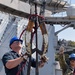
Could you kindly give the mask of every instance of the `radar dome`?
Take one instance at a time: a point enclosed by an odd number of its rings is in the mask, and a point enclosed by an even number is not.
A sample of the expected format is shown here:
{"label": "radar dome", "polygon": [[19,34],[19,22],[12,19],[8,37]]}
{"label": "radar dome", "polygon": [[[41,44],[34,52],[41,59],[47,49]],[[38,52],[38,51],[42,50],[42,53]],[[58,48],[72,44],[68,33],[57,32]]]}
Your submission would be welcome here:
{"label": "radar dome", "polygon": [[72,4],[72,5],[68,7],[66,13],[67,11],[67,16],[75,16],[75,4]]}

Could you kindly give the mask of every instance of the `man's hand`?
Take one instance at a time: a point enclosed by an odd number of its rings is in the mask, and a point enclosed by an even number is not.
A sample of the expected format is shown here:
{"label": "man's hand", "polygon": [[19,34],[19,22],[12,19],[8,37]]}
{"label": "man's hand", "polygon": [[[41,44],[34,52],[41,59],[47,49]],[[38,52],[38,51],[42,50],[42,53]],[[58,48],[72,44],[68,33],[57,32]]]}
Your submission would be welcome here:
{"label": "man's hand", "polygon": [[41,56],[40,60],[45,63],[46,62],[47,62],[49,58],[45,55]]}
{"label": "man's hand", "polygon": [[27,60],[29,55],[28,54],[27,52],[20,57],[24,58],[22,59],[26,61]]}
{"label": "man's hand", "polygon": [[44,66],[44,64],[48,61],[48,57],[44,55],[43,56],[42,55],[40,59],[39,66],[40,68]]}
{"label": "man's hand", "polygon": [[63,45],[61,45],[59,49],[59,54],[63,54],[65,49]]}

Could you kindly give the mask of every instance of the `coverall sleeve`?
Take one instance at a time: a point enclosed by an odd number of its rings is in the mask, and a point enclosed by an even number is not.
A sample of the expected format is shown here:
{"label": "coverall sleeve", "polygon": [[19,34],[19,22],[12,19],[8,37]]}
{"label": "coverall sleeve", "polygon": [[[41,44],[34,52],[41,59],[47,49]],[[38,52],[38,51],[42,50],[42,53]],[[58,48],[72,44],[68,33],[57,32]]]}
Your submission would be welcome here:
{"label": "coverall sleeve", "polygon": [[63,72],[64,74],[65,72],[66,71],[68,66],[65,60],[65,55],[63,54],[59,54],[58,57],[59,62],[62,70]]}

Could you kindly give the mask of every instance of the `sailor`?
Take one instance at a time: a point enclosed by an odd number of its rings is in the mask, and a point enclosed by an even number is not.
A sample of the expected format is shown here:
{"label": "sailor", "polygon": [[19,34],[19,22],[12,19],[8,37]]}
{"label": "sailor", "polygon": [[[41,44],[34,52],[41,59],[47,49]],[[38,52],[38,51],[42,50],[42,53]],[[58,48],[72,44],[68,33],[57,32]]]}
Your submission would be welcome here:
{"label": "sailor", "polygon": [[[13,37],[10,41],[9,46],[11,49],[12,50],[8,52],[3,55],[2,59],[4,66],[6,75],[26,75],[27,67],[28,63],[27,58],[28,60],[28,54],[26,53],[22,55],[22,49],[21,51],[22,46],[23,40],[22,40],[15,36],[16,37]],[[45,63],[45,59],[42,58],[42,60],[41,58],[38,64],[39,69],[40,68],[44,66]],[[31,58],[31,66],[35,68],[36,67],[36,63],[35,59]]]}
{"label": "sailor", "polygon": [[63,75],[74,75],[75,69],[75,53],[71,53],[68,58],[69,59],[69,63],[67,63],[65,59],[64,50],[65,49],[62,45],[59,50],[59,55],[58,56],[61,68],[63,72]]}

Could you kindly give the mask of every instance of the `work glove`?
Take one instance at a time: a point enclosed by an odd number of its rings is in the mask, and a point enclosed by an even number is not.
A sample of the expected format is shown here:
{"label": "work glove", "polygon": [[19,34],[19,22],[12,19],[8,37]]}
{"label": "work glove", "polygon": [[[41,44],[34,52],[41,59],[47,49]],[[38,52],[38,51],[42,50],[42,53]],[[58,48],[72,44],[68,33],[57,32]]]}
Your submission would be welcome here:
{"label": "work glove", "polygon": [[25,62],[28,58],[29,56],[29,54],[27,52],[22,55],[21,56]]}
{"label": "work glove", "polygon": [[41,56],[40,60],[45,63],[50,59],[45,55],[44,55],[42,56]]}
{"label": "work glove", "polygon": [[63,54],[65,49],[64,46],[65,45],[61,45],[59,49],[59,54]]}

